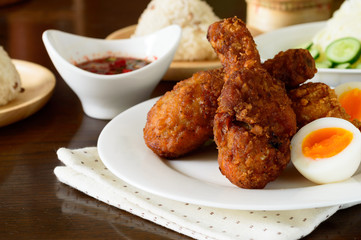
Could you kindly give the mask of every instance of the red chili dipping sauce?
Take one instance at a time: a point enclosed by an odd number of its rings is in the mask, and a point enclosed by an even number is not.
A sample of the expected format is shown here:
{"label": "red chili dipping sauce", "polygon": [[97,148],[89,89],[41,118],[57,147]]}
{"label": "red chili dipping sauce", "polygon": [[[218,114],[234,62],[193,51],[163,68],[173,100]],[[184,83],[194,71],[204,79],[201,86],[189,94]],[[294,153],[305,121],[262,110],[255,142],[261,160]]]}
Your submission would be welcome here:
{"label": "red chili dipping sauce", "polygon": [[124,73],[133,71],[143,67],[147,65],[152,62],[146,60],[133,58],[113,57],[114,56],[110,57],[95,59],[75,64],[78,67],[84,70],[94,73],[106,75],[110,75]]}

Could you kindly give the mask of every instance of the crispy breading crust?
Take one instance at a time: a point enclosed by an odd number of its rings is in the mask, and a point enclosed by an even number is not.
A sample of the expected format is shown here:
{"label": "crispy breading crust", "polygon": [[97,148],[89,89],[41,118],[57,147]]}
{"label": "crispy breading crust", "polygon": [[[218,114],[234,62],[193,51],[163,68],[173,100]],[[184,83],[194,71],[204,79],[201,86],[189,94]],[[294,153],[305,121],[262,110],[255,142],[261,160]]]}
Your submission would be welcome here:
{"label": "crispy breading crust", "polygon": [[[196,73],[191,79],[184,80],[178,83],[171,92],[160,98],[151,111],[148,117],[144,133],[144,137],[148,146],[158,155],[168,158],[175,158],[184,155],[200,146],[202,139],[205,143],[208,139],[213,137],[213,120],[218,104],[213,104],[219,96],[224,83],[223,69],[219,69],[200,73]],[[285,81],[286,86],[290,82],[303,82],[312,77],[309,73],[315,72],[315,67],[304,60],[309,58],[309,52],[300,49],[286,51],[275,59],[271,59],[266,62],[270,73],[279,74],[280,70],[278,61],[284,62],[293,56],[298,54],[297,62],[284,69],[282,81]],[[194,120],[189,123],[185,123],[186,119],[178,115],[179,112],[187,112],[191,106],[196,116],[199,116],[199,108],[204,99],[211,99],[212,104],[207,104],[207,114],[211,113],[213,116],[208,115],[203,119],[199,120]],[[196,137],[188,140],[185,147],[179,139],[182,135],[187,136],[197,128],[201,129]],[[179,104],[181,98],[183,103],[193,101],[192,105],[183,104]],[[209,90],[200,92],[201,88]],[[272,69],[273,64],[277,70]],[[175,132],[175,126],[177,126],[177,132]],[[172,134],[165,134],[168,132],[172,132]],[[311,68],[306,70],[304,68]]]}
{"label": "crispy breading crust", "polygon": [[216,70],[205,71],[196,73],[190,78],[177,83],[173,89],[160,98],[148,113],[146,125],[144,129],[144,140],[148,147],[154,151],[158,155],[167,158],[175,158],[190,152],[198,148],[206,141],[213,136],[213,119],[218,105],[217,101],[224,83],[222,69],[214,69]]}
{"label": "crispy breading crust", "polygon": [[[159,156],[167,158],[175,158],[188,153],[198,148],[209,139],[213,137],[213,120],[218,104],[214,104],[219,96],[224,83],[223,69],[218,69],[197,73],[189,79],[184,80],[178,83],[171,92],[167,93],[162,97],[158,101],[149,112],[146,125],[144,129],[144,138],[147,146],[155,152]],[[283,69],[282,81],[287,85],[294,82],[303,82],[312,77],[310,74],[316,71],[314,65],[308,63],[309,53],[301,49],[295,50],[288,50],[265,62],[270,73],[280,76],[281,68],[279,62],[285,62],[297,56],[294,63]],[[253,58],[259,59],[259,55],[257,51],[251,51],[251,49],[245,49],[245,56],[250,56],[250,54],[254,54]],[[253,41],[252,37],[244,34],[243,42]],[[274,64],[275,69],[271,68]]]}
{"label": "crispy breading crust", "polygon": [[263,63],[263,67],[275,78],[285,83],[286,89],[290,90],[296,88],[307,80],[313,78],[318,69],[315,66],[315,62],[309,51],[305,49],[289,49],[289,50],[280,52],[273,58],[268,60]]}
{"label": "crispy breading crust", "polygon": [[[350,121],[351,117],[350,116],[341,105],[338,100],[335,91],[327,85],[323,83],[315,83],[312,82],[301,85],[299,88],[289,91],[288,94],[292,102],[292,106],[296,114],[297,122],[299,128],[317,119],[324,117],[335,117],[344,119]],[[351,121],[357,128],[361,129],[361,122],[357,120]]]}
{"label": "crispy breading crust", "polygon": [[221,172],[234,184],[243,188],[264,188],[267,183],[276,179],[287,165],[290,159],[290,139],[296,131],[296,118],[291,106],[290,100],[287,96],[283,83],[275,79],[261,66],[259,54],[253,39],[245,24],[239,19],[235,17],[211,24],[208,31],[208,39],[221,60],[225,73],[225,82],[219,100],[219,106],[214,121],[214,135],[218,150],[218,161]]}

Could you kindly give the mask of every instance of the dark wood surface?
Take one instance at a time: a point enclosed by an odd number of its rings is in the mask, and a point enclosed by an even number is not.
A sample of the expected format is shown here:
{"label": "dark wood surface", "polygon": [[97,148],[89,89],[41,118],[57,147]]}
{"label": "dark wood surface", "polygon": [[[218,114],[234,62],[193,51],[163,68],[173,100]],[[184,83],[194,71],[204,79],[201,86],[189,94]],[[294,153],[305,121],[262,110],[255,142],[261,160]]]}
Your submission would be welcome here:
{"label": "dark wood surface", "polygon": [[[12,58],[26,60],[40,64],[48,68],[56,75],[57,84],[52,98],[40,111],[28,118],[0,129],[0,239],[188,239],[187,237],[95,200],[57,181],[52,169],[61,164],[56,157],[56,150],[61,147],[78,148],[96,145],[98,136],[107,121],[93,119],[84,115],[79,100],[57,73],[50,60],[41,41],[41,35],[44,30],[52,28],[87,36],[103,38],[115,30],[137,23],[138,17],[149,2],[145,0],[119,1],[115,0],[100,1],[92,0],[27,0],[14,4],[0,7],[0,45],[4,46]],[[323,223],[305,239],[361,239],[361,206],[357,206],[339,212]],[[209,1],[220,17],[238,16],[245,19],[245,2],[238,0],[216,1]],[[163,82],[154,91],[153,96],[159,95],[170,89],[175,82]]]}

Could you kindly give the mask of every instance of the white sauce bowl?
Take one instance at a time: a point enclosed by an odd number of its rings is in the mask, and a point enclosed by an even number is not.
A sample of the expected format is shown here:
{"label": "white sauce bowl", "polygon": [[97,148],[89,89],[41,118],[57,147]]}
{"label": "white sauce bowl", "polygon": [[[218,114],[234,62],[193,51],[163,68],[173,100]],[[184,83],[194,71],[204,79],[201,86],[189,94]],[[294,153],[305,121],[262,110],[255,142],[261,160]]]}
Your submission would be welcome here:
{"label": "white sauce bowl", "polygon": [[[56,30],[48,30],[44,32],[42,37],[47,51],[52,61],[60,75],[80,99],[84,112],[91,117],[101,119],[111,119],[123,111],[149,98],[151,93],[162,78],[172,61],[181,37],[181,28],[176,25],[172,25],[147,36],[127,39],[111,40],[98,39],[80,36]],[[73,64],[85,61],[109,56],[109,54],[121,57],[128,57],[152,60],[152,63],[137,70],[131,72],[113,75],[104,75],[88,72],[77,67]]]}

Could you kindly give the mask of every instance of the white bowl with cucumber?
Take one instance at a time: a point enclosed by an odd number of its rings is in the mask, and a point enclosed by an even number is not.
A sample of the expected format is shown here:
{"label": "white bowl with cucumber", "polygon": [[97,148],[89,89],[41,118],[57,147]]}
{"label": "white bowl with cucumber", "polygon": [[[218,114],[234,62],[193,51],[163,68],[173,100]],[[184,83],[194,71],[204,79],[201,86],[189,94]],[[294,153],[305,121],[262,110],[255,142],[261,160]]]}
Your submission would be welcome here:
{"label": "white bowl with cucumber", "polygon": [[262,60],[265,60],[271,58],[279,52],[292,48],[304,48],[309,50],[312,56],[314,56],[318,71],[313,79],[309,80],[316,82],[323,82],[333,87],[345,82],[357,81],[361,81],[361,44],[360,40],[351,36],[347,36],[331,41],[324,50],[312,43],[314,36],[322,29],[326,26],[326,21],[317,22],[295,25],[272,31],[255,37],[255,41],[258,47]]}

